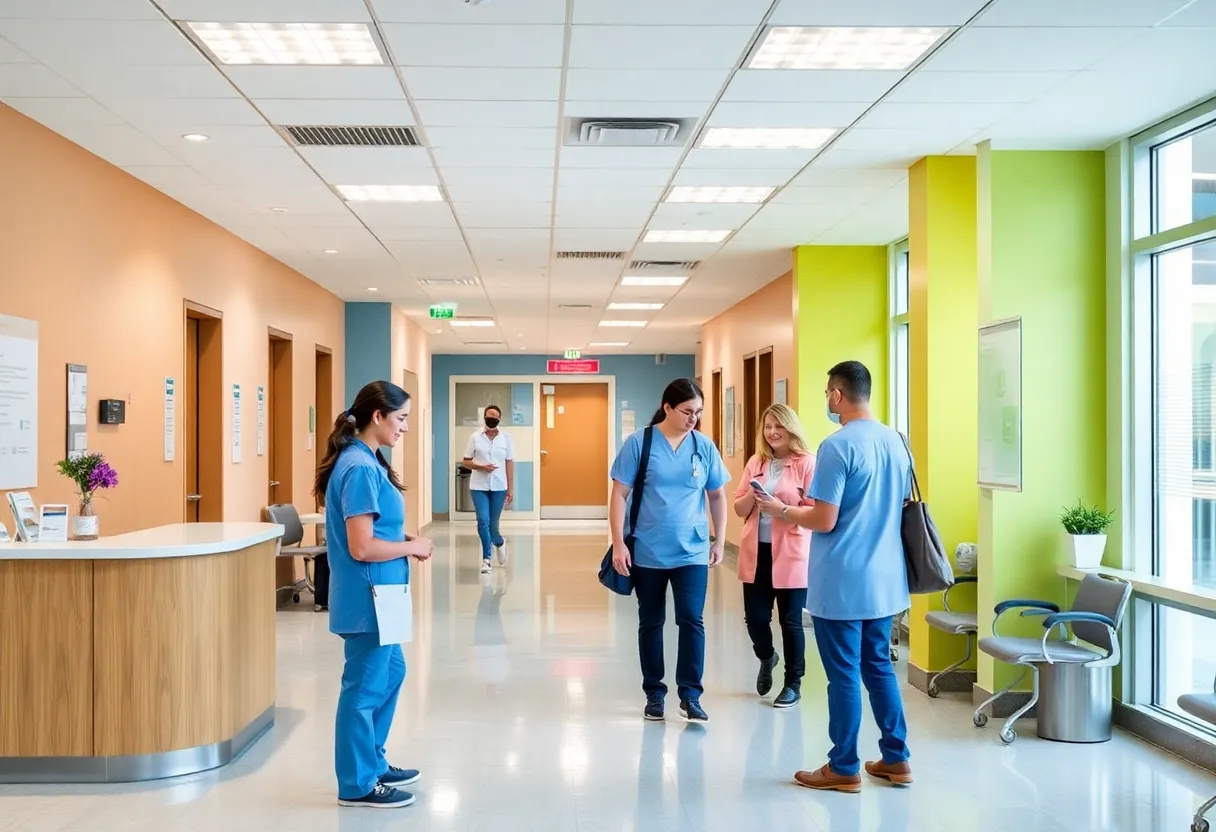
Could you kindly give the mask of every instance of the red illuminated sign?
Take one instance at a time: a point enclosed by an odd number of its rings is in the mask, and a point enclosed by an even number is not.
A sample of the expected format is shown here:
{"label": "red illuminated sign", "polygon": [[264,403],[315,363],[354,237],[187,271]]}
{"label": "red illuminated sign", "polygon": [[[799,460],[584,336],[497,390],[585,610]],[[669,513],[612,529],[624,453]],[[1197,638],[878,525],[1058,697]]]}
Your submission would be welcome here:
{"label": "red illuminated sign", "polygon": [[547,360],[547,373],[552,374],[598,374],[600,370],[600,361],[593,359],[579,359],[575,360],[557,359]]}

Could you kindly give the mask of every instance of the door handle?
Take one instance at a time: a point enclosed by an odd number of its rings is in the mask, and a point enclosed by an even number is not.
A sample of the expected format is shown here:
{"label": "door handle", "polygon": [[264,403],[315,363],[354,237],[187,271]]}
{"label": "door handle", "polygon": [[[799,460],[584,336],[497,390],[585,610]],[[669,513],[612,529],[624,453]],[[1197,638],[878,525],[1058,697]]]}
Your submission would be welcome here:
{"label": "door handle", "polygon": [[271,480],[269,483],[270,487],[275,487],[280,485],[280,481]]}
{"label": "door handle", "polygon": [[186,495],[186,502],[198,502],[202,499],[202,495],[195,494],[193,495]]}
{"label": "door handle", "polygon": [[542,450],[540,451],[541,455],[548,455],[548,451],[546,450]]}

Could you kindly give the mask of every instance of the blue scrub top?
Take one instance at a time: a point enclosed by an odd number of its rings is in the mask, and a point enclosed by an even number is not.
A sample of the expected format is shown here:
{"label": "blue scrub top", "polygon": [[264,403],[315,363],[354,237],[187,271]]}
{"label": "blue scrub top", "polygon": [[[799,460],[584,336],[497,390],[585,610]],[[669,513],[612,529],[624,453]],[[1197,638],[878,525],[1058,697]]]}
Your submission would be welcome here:
{"label": "blue scrub top", "polygon": [[[632,558],[634,564],[646,568],[668,569],[691,565],[708,565],[710,542],[704,493],[723,487],[731,479],[717,448],[706,436],[693,430],[674,450],[656,426],[651,446]],[[632,488],[639,467],[644,436],[644,429],[627,437],[613,464],[610,474],[613,480]],[[629,534],[629,504],[627,500],[625,534]]]}
{"label": "blue scrub top", "polygon": [[362,515],[372,515],[374,538],[395,542],[404,540],[405,508],[402,495],[390,481],[387,473],[367,444],[357,440],[339,454],[326,490],[325,509],[328,562],[331,569],[329,630],[336,634],[370,633],[378,632],[371,586],[375,584],[409,584],[409,559],[403,558],[375,563],[362,563],[351,557],[346,528],[346,519]]}
{"label": "blue scrub top", "polygon": [[901,534],[902,507],[909,490],[911,461],[899,433],[873,420],[853,420],[822,442],[818,451],[810,497],[839,507],[838,521],[832,532],[812,534],[809,569],[808,609],[813,616],[833,620],[872,620],[897,615],[908,609],[910,605]]}

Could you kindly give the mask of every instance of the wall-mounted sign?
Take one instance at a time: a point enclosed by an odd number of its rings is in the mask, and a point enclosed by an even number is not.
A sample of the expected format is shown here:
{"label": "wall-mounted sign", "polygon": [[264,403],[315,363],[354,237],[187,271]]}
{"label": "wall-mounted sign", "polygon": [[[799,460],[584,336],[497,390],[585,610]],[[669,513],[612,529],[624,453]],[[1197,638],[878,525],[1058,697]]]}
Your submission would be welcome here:
{"label": "wall-mounted sign", "polygon": [[573,349],[567,349],[564,354],[564,358],[568,360],[576,360],[581,358],[581,351]]}
{"label": "wall-mounted sign", "polygon": [[457,311],[457,304],[453,303],[431,305],[429,308],[429,315],[431,319],[442,319],[447,320],[454,319]]}
{"label": "wall-mounted sign", "polygon": [[600,361],[595,359],[559,360],[547,360],[547,373],[552,374],[598,374],[600,370]]}

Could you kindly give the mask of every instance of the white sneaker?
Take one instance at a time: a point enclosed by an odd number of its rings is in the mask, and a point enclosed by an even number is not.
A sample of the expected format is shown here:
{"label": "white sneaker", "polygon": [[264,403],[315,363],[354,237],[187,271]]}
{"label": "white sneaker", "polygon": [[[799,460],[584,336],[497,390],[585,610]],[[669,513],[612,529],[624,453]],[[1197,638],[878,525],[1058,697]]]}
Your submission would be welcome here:
{"label": "white sneaker", "polygon": [[504,537],[503,544],[494,547],[497,554],[497,558],[499,566],[505,566],[508,560],[507,545],[505,538]]}
{"label": "white sneaker", "polygon": [[481,574],[488,574],[492,572],[492,560],[486,559],[482,561]]}

